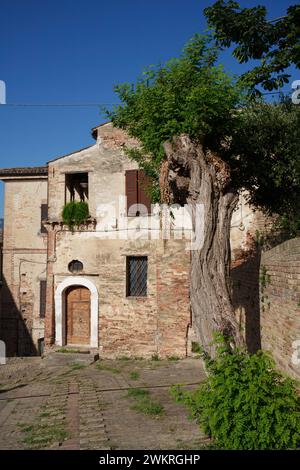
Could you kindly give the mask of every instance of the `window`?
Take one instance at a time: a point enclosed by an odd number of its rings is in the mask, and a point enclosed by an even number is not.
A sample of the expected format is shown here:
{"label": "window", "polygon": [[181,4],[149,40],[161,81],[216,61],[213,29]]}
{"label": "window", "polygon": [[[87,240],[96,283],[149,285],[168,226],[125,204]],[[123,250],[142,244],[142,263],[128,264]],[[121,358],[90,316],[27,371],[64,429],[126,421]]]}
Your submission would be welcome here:
{"label": "window", "polygon": [[41,282],[40,280],[40,318],[45,318],[46,308],[46,280],[42,280]]}
{"label": "window", "polygon": [[80,201],[84,202],[88,201],[89,194],[88,173],[71,173],[65,175],[66,189],[66,203],[74,201]]}
{"label": "window", "polygon": [[[147,188],[149,187],[150,181],[149,179],[142,170],[127,170],[126,173],[126,186],[127,208],[127,216],[135,216],[146,215],[151,213],[151,200],[147,192]],[[140,207],[136,205],[144,205]]]}
{"label": "window", "polygon": [[47,230],[44,224],[44,223],[48,218],[48,204],[41,204],[41,230],[40,228],[41,233],[47,233]]}
{"label": "window", "polygon": [[83,271],[83,263],[77,260],[74,260],[70,262],[68,266],[68,270],[72,273],[76,273],[75,274],[80,272]]}
{"label": "window", "polygon": [[147,280],[148,260],[146,256],[128,256],[127,259],[127,296],[147,296]]}

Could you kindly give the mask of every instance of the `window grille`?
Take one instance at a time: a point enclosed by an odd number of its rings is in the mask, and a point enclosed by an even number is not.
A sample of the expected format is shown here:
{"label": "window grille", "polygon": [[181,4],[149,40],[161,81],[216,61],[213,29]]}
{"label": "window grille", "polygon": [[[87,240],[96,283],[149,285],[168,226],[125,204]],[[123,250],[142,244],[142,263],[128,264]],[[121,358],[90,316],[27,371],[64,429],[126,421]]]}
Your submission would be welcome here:
{"label": "window grille", "polygon": [[147,296],[147,279],[148,261],[146,256],[128,256],[127,259],[127,296]]}

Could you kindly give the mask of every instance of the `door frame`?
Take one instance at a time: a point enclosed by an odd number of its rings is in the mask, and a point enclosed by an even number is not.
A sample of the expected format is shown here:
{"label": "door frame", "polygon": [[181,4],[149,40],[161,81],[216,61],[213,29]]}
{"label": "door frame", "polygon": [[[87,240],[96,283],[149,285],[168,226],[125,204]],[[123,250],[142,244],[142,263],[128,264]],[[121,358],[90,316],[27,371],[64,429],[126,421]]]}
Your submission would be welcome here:
{"label": "door frame", "polygon": [[[66,311],[66,345],[80,346],[82,347],[90,345],[91,327],[91,294],[90,290],[82,286],[77,285],[68,287],[65,291]],[[84,310],[80,311],[85,313],[84,314],[87,320],[86,329],[83,336],[77,331],[77,334],[75,334],[75,338],[77,338],[77,342],[74,338],[73,326],[76,321],[76,308],[74,312],[74,303],[77,304],[84,305]],[[85,293],[85,300],[81,300],[81,293],[83,289]],[[74,297],[75,292],[75,299],[72,295],[72,293]]]}
{"label": "door frame", "polygon": [[93,282],[87,278],[76,276],[69,276],[62,281],[58,286],[55,293],[55,344],[59,346],[66,346],[66,291],[68,287],[75,286],[82,286],[88,288],[90,291],[91,296],[90,321],[90,347],[98,348],[98,326],[99,304],[99,300],[97,288]]}

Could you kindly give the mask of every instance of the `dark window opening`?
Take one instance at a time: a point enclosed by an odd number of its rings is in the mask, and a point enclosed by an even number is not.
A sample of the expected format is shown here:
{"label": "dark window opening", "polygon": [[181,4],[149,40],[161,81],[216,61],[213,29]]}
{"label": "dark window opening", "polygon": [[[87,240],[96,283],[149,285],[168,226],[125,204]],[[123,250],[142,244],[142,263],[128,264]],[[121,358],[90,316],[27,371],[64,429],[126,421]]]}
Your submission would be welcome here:
{"label": "dark window opening", "polygon": [[44,224],[47,220],[48,218],[48,204],[42,204],[41,207],[41,230],[40,228],[41,233],[47,233],[47,230]]}
{"label": "dark window opening", "polygon": [[126,186],[127,208],[127,215],[134,217],[144,215],[151,214],[151,199],[148,193],[148,189],[150,184],[150,180],[145,174],[143,170],[128,170],[125,175],[126,177]]}
{"label": "dark window opening", "polygon": [[76,273],[75,274],[80,272],[83,271],[83,263],[77,260],[74,260],[70,262],[68,266],[68,270],[72,273]]}
{"label": "dark window opening", "polygon": [[46,308],[46,280],[42,280],[44,281],[40,281],[40,318],[45,318]]}
{"label": "dark window opening", "polygon": [[66,203],[74,201],[78,201],[87,202],[88,200],[89,194],[88,173],[72,173],[65,175],[66,179]]}
{"label": "dark window opening", "polygon": [[137,296],[135,297],[143,296],[147,296],[147,278],[148,264],[148,260],[146,256],[128,256],[127,259],[127,285],[126,292],[127,296]]}

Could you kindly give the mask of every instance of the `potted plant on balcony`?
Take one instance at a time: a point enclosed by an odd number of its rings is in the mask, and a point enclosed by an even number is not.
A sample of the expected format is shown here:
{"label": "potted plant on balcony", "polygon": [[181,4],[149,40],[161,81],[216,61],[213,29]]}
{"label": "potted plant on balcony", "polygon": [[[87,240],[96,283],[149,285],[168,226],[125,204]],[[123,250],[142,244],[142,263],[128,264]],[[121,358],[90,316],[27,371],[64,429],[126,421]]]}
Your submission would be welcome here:
{"label": "potted plant on balcony", "polygon": [[62,218],[64,223],[72,230],[74,229],[74,226],[79,226],[86,222],[89,217],[90,217],[89,212],[89,208],[87,203],[83,201],[72,201],[64,205],[62,212]]}

